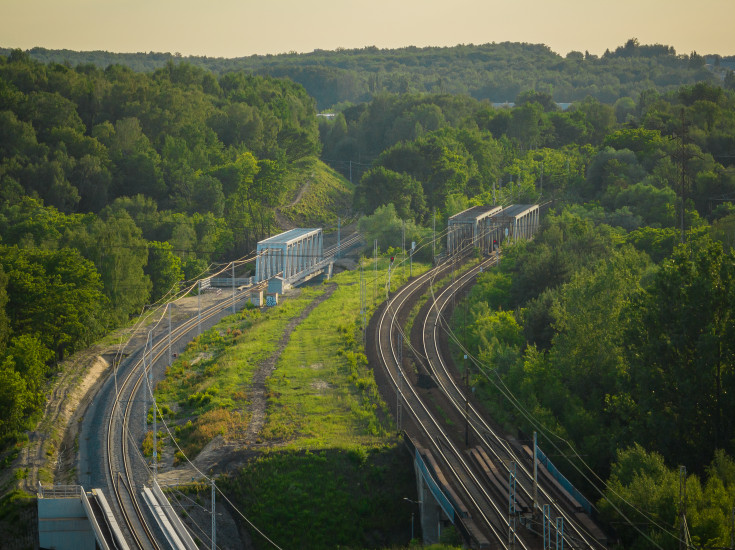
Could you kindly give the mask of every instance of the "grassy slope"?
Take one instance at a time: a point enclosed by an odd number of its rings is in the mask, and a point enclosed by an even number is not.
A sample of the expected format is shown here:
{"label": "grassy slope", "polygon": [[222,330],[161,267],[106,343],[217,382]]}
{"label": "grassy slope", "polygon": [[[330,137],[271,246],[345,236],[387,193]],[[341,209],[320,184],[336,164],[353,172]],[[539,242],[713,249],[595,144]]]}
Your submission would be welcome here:
{"label": "grassy slope", "polygon": [[354,187],[348,180],[319,160],[313,157],[308,157],[292,164],[286,178],[285,183],[289,189],[301,189],[304,184],[308,184],[308,190],[297,204],[280,208],[281,215],[295,225],[303,227],[322,227],[326,225],[336,225],[337,216],[349,216],[354,191]]}

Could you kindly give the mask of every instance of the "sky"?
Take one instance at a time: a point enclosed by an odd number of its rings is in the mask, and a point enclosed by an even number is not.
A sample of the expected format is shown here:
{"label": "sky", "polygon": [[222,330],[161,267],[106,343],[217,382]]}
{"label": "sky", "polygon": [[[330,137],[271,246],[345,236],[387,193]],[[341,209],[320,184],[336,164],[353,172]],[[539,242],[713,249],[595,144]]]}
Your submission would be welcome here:
{"label": "sky", "polygon": [[37,46],[53,49],[102,50],[113,52],[167,52],[188,55],[231,58],[251,55],[376,46],[380,48],[443,46],[511,41],[544,44],[562,56],[573,50],[600,55],[608,48],[612,50],[634,37],[642,44],[663,44],[674,47],[678,53],[735,55],[735,0],[619,0],[603,2],[597,0],[405,0],[226,0],[0,0],[0,47],[28,49]]}

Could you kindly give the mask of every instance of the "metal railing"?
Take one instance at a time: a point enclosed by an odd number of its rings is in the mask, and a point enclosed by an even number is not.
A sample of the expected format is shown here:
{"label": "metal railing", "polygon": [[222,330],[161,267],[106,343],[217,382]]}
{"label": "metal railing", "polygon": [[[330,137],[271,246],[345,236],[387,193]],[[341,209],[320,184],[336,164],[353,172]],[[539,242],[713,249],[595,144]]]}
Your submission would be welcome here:
{"label": "metal railing", "polygon": [[39,481],[38,485],[39,489],[38,492],[39,498],[44,498],[48,499],[53,498],[80,498],[83,490],[82,485],[52,485],[44,487]]}

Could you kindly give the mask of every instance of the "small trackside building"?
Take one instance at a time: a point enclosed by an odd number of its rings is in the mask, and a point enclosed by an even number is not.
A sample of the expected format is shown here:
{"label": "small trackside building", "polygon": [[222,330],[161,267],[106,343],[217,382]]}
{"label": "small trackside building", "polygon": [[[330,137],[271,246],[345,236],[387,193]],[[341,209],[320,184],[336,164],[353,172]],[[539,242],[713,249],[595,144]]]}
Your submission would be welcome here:
{"label": "small trackside building", "polygon": [[450,217],[448,221],[447,240],[447,254],[452,255],[471,247],[477,247],[484,251],[491,251],[491,245],[496,224],[493,217],[502,211],[502,206],[474,206]]}

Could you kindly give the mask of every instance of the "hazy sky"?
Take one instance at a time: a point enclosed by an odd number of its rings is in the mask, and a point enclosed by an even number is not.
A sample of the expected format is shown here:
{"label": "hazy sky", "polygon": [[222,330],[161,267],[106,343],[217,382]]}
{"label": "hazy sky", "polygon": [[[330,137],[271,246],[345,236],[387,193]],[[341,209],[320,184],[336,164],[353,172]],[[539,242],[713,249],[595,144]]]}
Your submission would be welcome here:
{"label": "hazy sky", "polygon": [[258,54],[360,47],[447,46],[509,41],[545,44],[561,55],[573,50],[602,54],[606,48],[613,49],[634,36],[643,44],[659,43],[674,46],[678,53],[689,53],[735,55],[735,0],[556,0],[364,0],[175,0],[0,0],[0,46],[26,49],[37,46],[53,49],[104,50],[115,52],[166,52],[215,57],[235,57]]}

